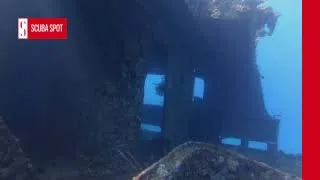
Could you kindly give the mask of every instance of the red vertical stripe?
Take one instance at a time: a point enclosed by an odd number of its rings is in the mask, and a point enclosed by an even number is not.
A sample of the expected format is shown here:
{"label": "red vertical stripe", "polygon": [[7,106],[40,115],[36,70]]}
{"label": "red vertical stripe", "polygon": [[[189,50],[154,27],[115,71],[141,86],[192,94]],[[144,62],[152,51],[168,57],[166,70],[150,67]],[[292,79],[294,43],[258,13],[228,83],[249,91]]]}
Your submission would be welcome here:
{"label": "red vertical stripe", "polygon": [[302,175],[304,180],[308,180],[319,179],[318,175],[319,171],[318,169],[320,160],[319,150],[320,132],[320,118],[318,113],[320,113],[320,107],[318,104],[320,101],[319,95],[320,93],[319,83],[320,85],[320,79],[319,75],[320,71],[319,65],[320,59],[318,54],[320,50],[319,48],[320,36],[319,38],[320,31],[319,27],[320,19],[319,21],[320,1],[310,1],[302,0],[303,4],[303,15],[302,13],[303,21],[303,33],[302,46],[303,54],[302,65],[303,77],[302,81],[303,85],[303,96],[302,94],[303,102],[302,106],[303,108],[303,116],[302,120],[303,128],[303,163],[302,167],[303,171]]}

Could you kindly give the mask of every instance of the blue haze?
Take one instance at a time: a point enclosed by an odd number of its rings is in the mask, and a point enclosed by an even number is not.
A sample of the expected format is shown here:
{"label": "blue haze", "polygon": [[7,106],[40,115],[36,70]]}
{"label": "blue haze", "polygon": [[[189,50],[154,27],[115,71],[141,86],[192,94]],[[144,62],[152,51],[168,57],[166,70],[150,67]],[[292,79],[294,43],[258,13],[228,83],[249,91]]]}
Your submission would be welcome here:
{"label": "blue haze", "polygon": [[[264,37],[259,43],[257,49],[257,62],[260,68],[261,73],[263,77],[262,84],[265,102],[268,112],[273,115],[281,115],[280,131],[279,138],[279,149],[285,152],[294,154],[301,153],[302,145],[302,96],[302,66],[301,59],[302,23],[301,0],[269,0],[268,4],[281,14],[276,28],[272,37]],[[145,104],[155,104],[162,105],[163,101],[163,97],[157,96],[155,92],[155,85],[161,81],[161,76],[148,75],[146,80],[145,91],[145,96],[144,100]],[[203,81],[200,79],[195,79],[194,96],[202,97],[203,87]],[[151,129],[154,131],[161,131],[160,127],[154,127],[149,125],[143,124],[141,129]],[[252,143],[248,145],[257,148],[265,149],[265,145],[257,143]],[[228,139],[225,143],[240,144],[236,139]]]}
{"label": "blue haze", "polygon": [[282,115],[280,127],[279,144],[279,148],[284,151],[290,153],[302,153],[302,79],[302,0],[269,0],[268,4],[270,4],[276,10],[281,13],[277,26],[274,32],[273,36],[262,39],[259,43],[257,51],[257,59],[261,72],[264,77],[262,81],[265,99],[268,110],[271,114],[278,114]]}

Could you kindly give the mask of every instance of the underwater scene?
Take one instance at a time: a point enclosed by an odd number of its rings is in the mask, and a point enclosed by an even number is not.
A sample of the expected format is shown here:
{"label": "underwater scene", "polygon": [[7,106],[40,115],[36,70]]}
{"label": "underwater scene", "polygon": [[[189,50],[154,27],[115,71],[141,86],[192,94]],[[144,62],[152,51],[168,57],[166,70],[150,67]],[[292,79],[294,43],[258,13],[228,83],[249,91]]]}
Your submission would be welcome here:
{"label": "underwater scene", "polygon": [[[125,0],[72,1],[52,0],[31,0],[27,3],[20,0],[1,0],[0,8],[0,180],[301,180],[302,163],[302,0]],[[17,40],[17,21],[19,17],[64,17],[68,19],[68,38],[64,40]]]}

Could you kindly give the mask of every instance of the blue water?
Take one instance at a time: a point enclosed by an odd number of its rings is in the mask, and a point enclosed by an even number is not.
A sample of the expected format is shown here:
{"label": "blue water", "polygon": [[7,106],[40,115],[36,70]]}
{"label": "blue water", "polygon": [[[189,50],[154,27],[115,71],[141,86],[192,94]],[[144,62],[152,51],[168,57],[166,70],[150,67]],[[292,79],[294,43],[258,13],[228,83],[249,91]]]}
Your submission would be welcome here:
{"label": "blue water", "polygon": [[269,0],[268,4],[270,4],[276,10],[281,13],[277,26],[272,37],[267,37],[261,40],[258,45],[258,53],[257,59],[261,72],[264,77],[262,82],[265,98],[265,102],[267,106],[268,110],[271,114],[280,114],[282,115],[280,127],[279,144],[279,148],[284,151],[290,153],[301,153],[302,145],[302,63],[302,0]]}
{"label": "blue water", "polygon": [[[296,154],[301,153],[302,145],[302,137],[301,133],[302,121],[302,103],[301,99],[302,85],[301,55],[302,25],[301,0],[271,0],[267,3],[272,6],[275,10],[281,13],[277,26],[272,37],[266,37],[260,40],[257,49],[257,62],[260,68],[261,73],[263,77],[262,81],[265,103],[270,114],[275,115],[281,115],[280,131],[279,138],[279,149],[287,153]],[[144,102],[147,104],[152,104],[163,105],[163,97],[156,95],[155,89],[155,85],[161,81],[162,76],[148,75],[146,81]],[[202,97],[204,84],[201,79],[196,78],[195,83],[194,96]],[[144,124],[141,129],[150,130],[157,132],[161,131],[160,127]],[[256,142],[250,142],[249,146],[254,148],[265,149],[267,145]],[[235,139],[225,139],[223,143],[232,144],[240,144],[239,140]]]}

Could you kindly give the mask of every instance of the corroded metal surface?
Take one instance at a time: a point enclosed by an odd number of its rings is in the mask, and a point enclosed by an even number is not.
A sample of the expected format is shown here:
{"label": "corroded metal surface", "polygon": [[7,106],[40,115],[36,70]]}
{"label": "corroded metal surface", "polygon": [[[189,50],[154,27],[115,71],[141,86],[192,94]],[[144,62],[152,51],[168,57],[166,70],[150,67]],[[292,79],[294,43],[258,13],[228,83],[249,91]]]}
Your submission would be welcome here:
{"label": "corroded metal surface", "polygon": [[[253,21],[253,25],[258,37],[262,37],[268,35],[272,35],[276,25],[279,14],[273,10],[273,8],[264,4],[264,0],[185,0],[185,1],[193,15],[201,19],[208,18],[214,19],[229,20],[234,20],[241,19],[245,18]],[[263,27],[267,24],[268,30]]]}
{"label": "corroded metal surface", "polygon": [[133,178],[133,180],[143,180],[182,179],[184,180],[189,179],[222,179],[226,180],[233,179],[239,179],[254,180],[258,179],[263,180],[268,180],[272,179],[277,180],[299,180],[300,178],[281,172],[266,165],[265,164],[250,160],[236,153],[225,150],[214,145],[197,142],[187,142],[172,150],[169,154],[152,165]]}

